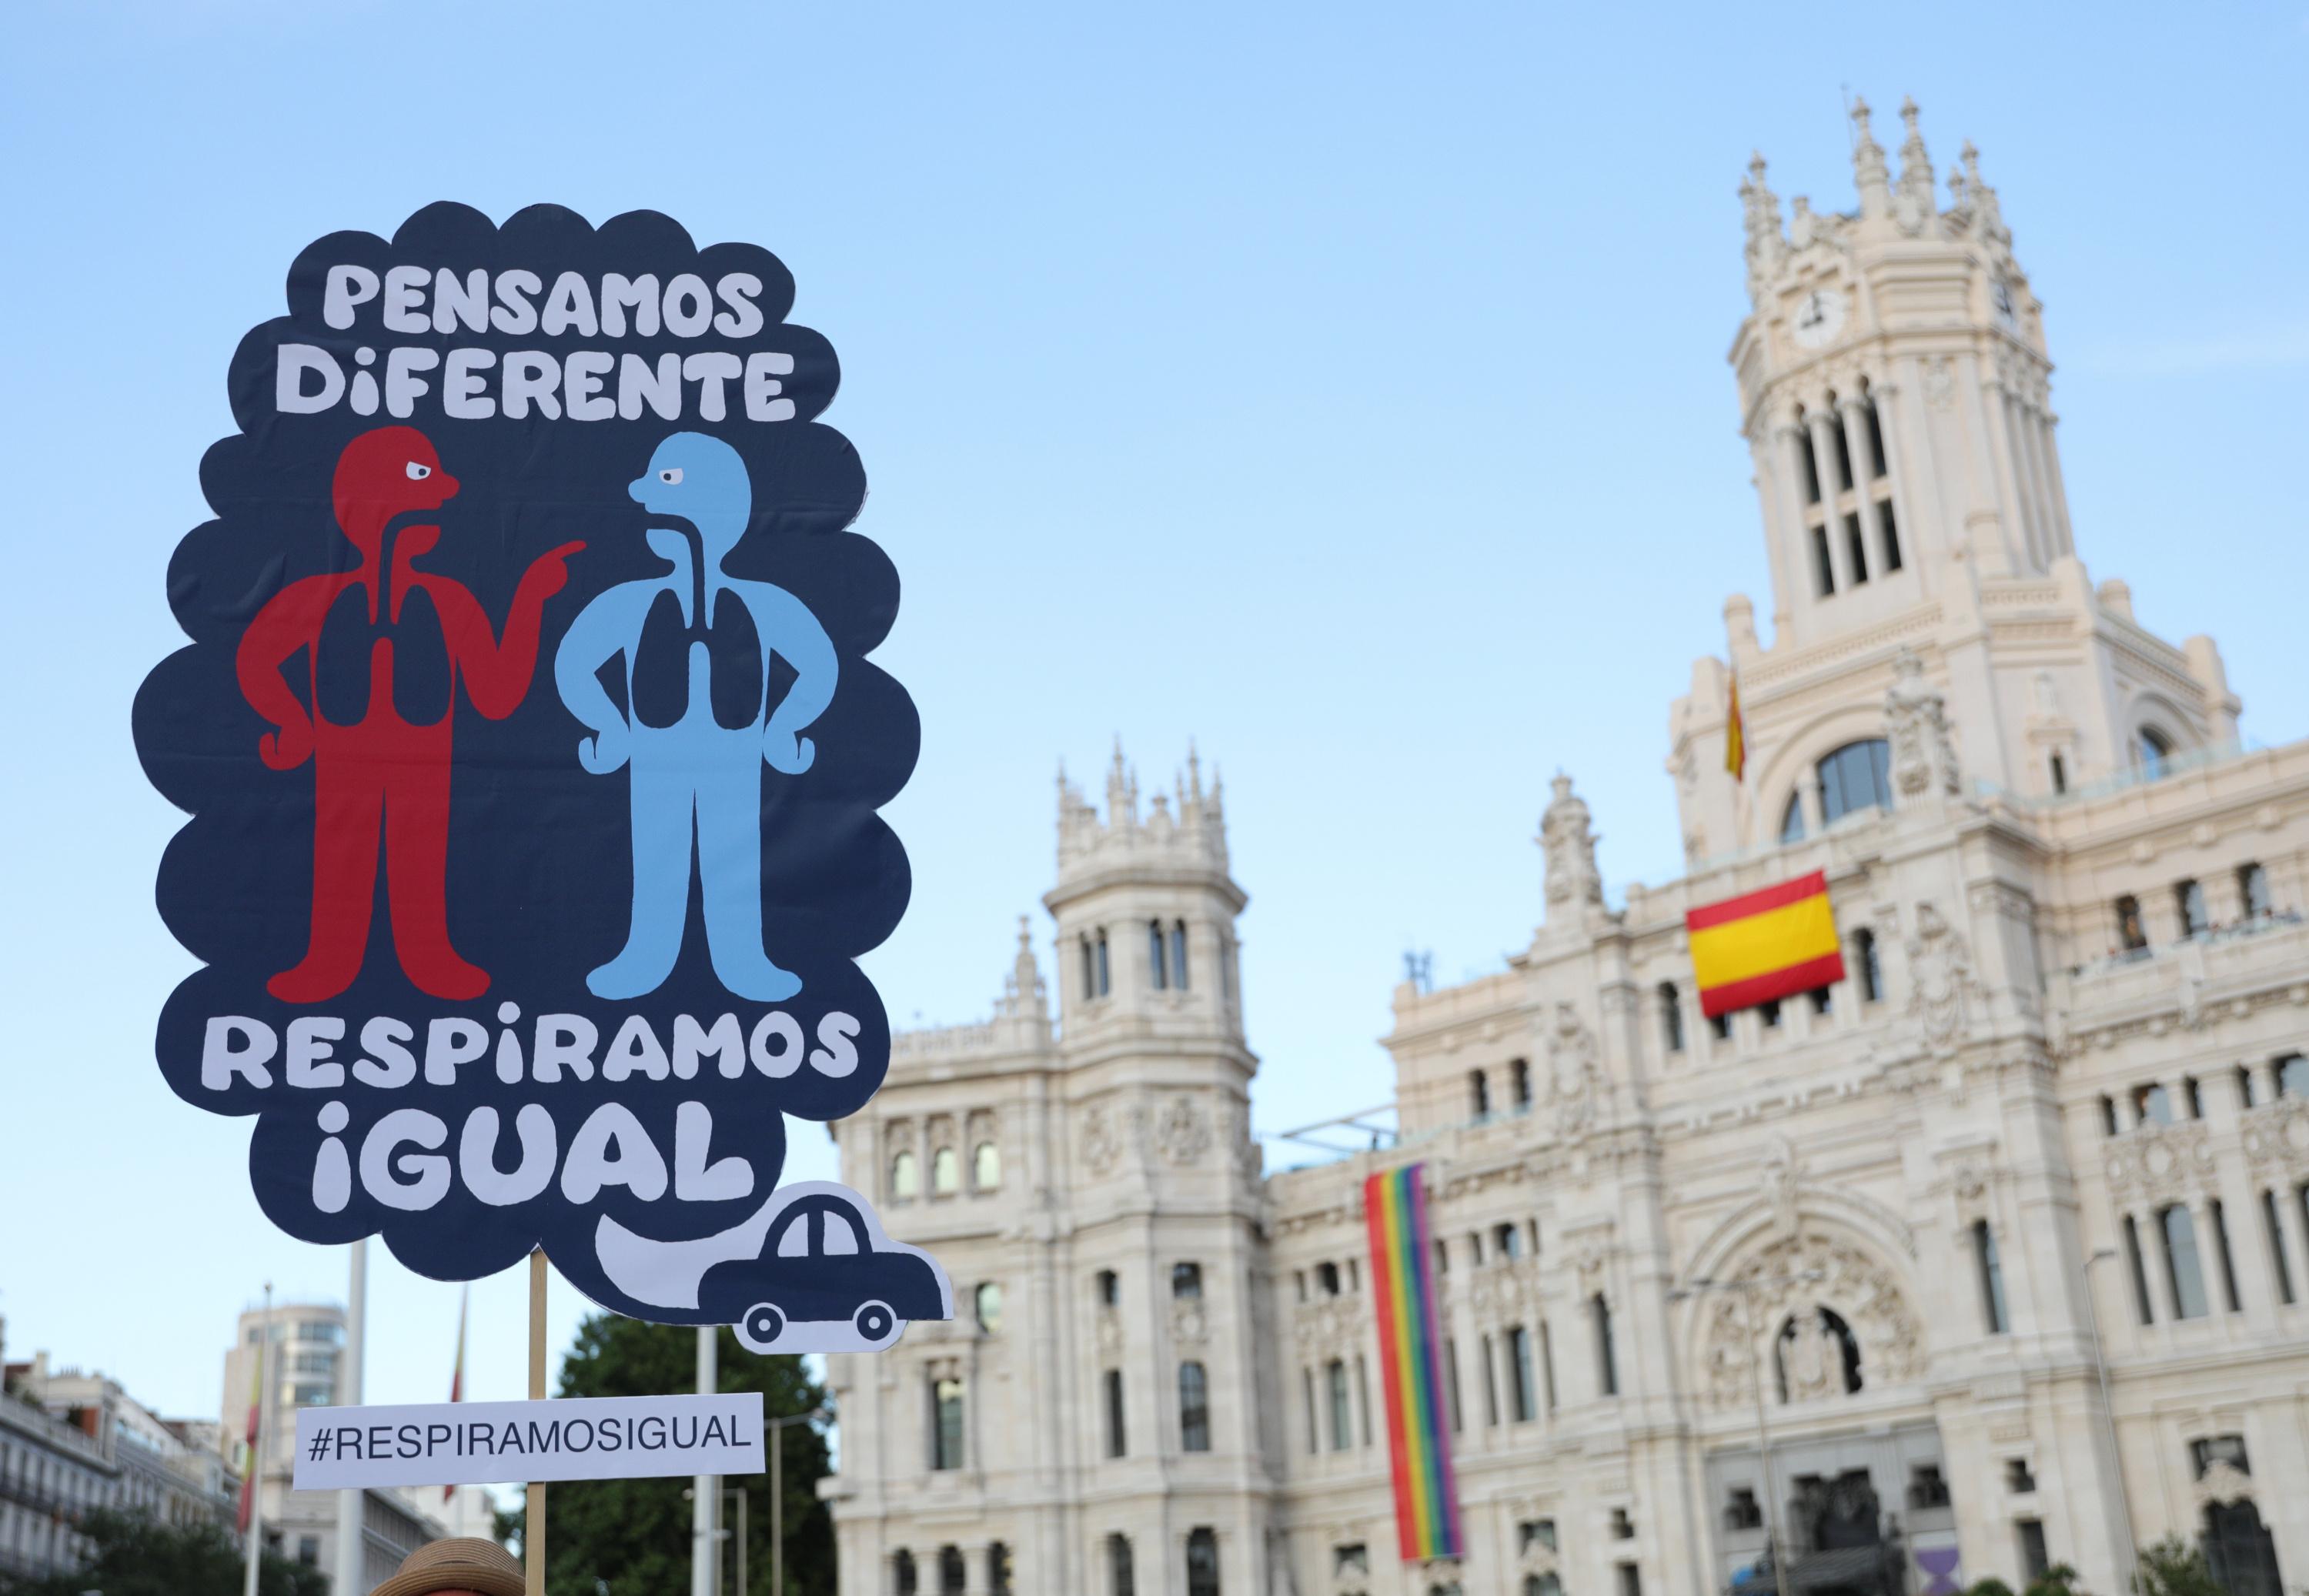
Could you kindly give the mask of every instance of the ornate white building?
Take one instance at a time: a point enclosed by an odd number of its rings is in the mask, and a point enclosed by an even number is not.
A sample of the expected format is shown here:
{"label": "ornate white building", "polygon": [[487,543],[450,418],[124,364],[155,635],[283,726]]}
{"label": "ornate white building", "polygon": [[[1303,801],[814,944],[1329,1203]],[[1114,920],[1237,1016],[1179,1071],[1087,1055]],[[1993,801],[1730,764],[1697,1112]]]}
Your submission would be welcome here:
{"label": "ornate white building", "polygon": [[[2124,1590],[2130,1548],[2170,1534],[2208,1540],[2232,1592],[2272,1595],[2309,1568],[2309,742],[2244,752],[2218,651],[2208,637],[2173,645],[2137,624],[2123,582],[2090,582],[2071,539],[2040,307],[1969,146],[1941,193],[1910,106],[1895,177],[1862,108],[1855,116],[1855,213],[1783,212],[1758,159],[1743,188],[1751,310],[1732,348],[1774,582],[1769,647],[1744,596],[1725,604],[1725,657],[1700,659],[1669,724],[1688,874],[1606,899],[1586,807],[1561,777],[1543,820],[1546,922],[1505,970],[1457,988],[1395,993],[1397,1139],[1319,1167],[1266,1177],[1248,1125],[1254,1059],[1240,1025],[1232,881],[1220,793],[1193,771],[1148,806],[1118,755],[1103,814],[1060,781],[1054,971],[1046,983],[1023,924],[1014,974],[990,1022],[906,1036],[871,1110],[837,1127],[844,1169],[901,1238],[937,1250],[966,1311],[879,1357],[832,1359],[843,1436],[835,1504],[845,1596],[1017,1592],[1050,1596],[1549,1596],[1724,1592],[1779,1537],[1791,1592],[1944,1592],[2062,1560],[2098,1593]],[[1447,1566],[1398,1563],[1360,1192],[1366,1173],[1416,1158],[1428,1167],[1466,1555]],[[1848,968],[1835,986],[1713,1022],[1701,1019],[1683,926],[1686,909],[1824,870]],[[1750,751],[1743,781],[1724,768],[1734,676]]]}

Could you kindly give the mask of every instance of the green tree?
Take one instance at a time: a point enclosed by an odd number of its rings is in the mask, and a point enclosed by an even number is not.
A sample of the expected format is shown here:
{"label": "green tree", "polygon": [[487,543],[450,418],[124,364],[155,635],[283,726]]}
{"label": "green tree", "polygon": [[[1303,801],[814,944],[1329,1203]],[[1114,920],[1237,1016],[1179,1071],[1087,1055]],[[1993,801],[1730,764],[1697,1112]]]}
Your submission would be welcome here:
{"label": "green tree", "polygon": [[1966,1590],[1965,1596],[2013,1596],[2011,1587],[2002,1581],[1993,1576],[1987,1576],[1975,1582]]}
{"label": "green tree", "polygon": [[2139,1596],[2226,1596],[2223,1588],[2215,1579],[2201,1550],[2176,1536],[2169,1536],[2140,1551],[2132,1586]]}
{"label": "green tree", "polygon": [[[90,1514],[79,1528],[91,1544],[89,1557],[79,1571],[37,1579],[0,1575],[0,1596],[241,1596],[245,1577],[244,1545],[215,1525],[183,1526],[164,1524],[145,1514],[99,1510]],[[320,1572],[267,1552],[260,1565],[259,1596],[327,1596],[328,1580]]]}
{"label": "green tree", "polygon": [[[692,1540],[688,1478],[558,1482],[549,1488],[546,1545],[548,1596],[655,1596],[688,1590]],[[695,1330],[599,1314],[584,1320],[563,1367],[558,1394],[565,1397],[662,1395],[695,1390],[696,1339]],[[835,1589],[835,1548],[830,1515],[817,1496],[816,1482],[830,1471],[826,1437],[815,1427],[798,1424],[782,1429],[786,1596],[831,1596]],[[825,1393],[795,1356],[758,1356],[746,1350],[725,1326],[718,1342],[719,1390],[763,1393],[765,1417],[806,1413],[825,1404]],[[769,1474],[725,1477],[723,1487],[746,1492],[748,1589],[741,1596],[765,1596],[770,1589]],[[499,1515],[499,1533],[517,1542],[524,1532],[523,1511]],[[736,1557],[724,1541],[723,1590],[734,1590]],[[722,1527],[736,1532],[735,1499],[724,1499]]]}

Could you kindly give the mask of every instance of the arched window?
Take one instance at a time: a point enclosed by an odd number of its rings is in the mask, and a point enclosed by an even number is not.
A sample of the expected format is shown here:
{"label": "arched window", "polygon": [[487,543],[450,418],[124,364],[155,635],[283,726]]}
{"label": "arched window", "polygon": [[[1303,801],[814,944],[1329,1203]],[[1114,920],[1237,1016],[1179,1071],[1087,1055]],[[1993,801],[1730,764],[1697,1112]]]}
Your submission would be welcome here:
{"label": "arched window", "polygon": [[1656,989],[1665,1051],[1670,1054],[1682,1053],[1685,1048],[1683,1021],[1678,990],[1673,981],[1661,982]]}
{"label": "arched window", "polygon": [[1618,1381],[1612,1314],[1606,1298],[1600,1292],[1590,1298],[1590,1316],[1596,1344],[1599,1393],[1612,1397],[1618,1393]]}
{"label": "arched window", "polygon": [[1000,1187],[1002,1177],[1000,1151],[995,1142],[981,1142],[973,1152],[973,1179],[975,1189],[982,1192],[994,1192]]}
{"label": "arched window", "polygon": [[990,1333],[999,1330],[1002,1317],[1002,1290],[999,1282],[986,1281],[978,1285],[975,1293],[975,1316],[982,1328]]}
{"label": "arched window", "polygon": [[1186,1542],[1187,1596],[1221,1596],[1219,1558],[1215,1531],[1206,1527],[1198,1527],[1189,1532]]}
{"label": "arched window", "polygon": [[1860,1347],[1846,1322],[1831,1309],[1820,1306],[1810,1313],[1793,1315],[1783,1322],[1775,1342],[1775,1367],[1779,1399],[1783,1403],[1807,1401],[1831,1394],[1857,1393],[1863,1385]]}
{"label": "arched window", "polygon": [[1107,933],[1103,927],[1096,931],[1094,948],[1095,996],[1102,997],[1108,996],[1111,990],[1111,974]]}
{"label": "arched window", "polygon": [[1181,1449],[1193,1454],[1210,1451],[1210,1435],[1206,1367],[1200,1361],[1182,1361],[1178,1371]]}
{"label": "arched window", "polygon": [[956,1470],[963,1466],[964,1427],[964,1385],[960,1379],[938,1376],[932,1381],[933,1416],[931,1443],[931,1468],[935,1471]]}
{"label": "arched window", "polygon": [[1350,1398],[1347,1373],[1344,1360],[1335,1359],[1327,1365],[1326,1378],[1329,1414],[1331,1451],[1347,1450],[1352,1442]]}
{"label": "arched window", "polygon": [[1135,1577],[1132,1549],[1128,1538],[1119,1533],[1111,1533],[1106,1539],[1109,1596],[1135,1596]]}
{"label": "arched window", "polygon": [[1106,1454],[1109,1459],[1120,1459],[1127,1454],[1127,1428],[1126,1396],[1122,1373],[1118,1369],[1111,1369],[1104,1372],[1103,1382]]}
{"label": "arched window", "polygon": [[1509,1062],[1512,1107],[1519,1113],[1531,1109],[1533,1099],[1530,1066],[1527,1059],[1517,1058]]}
{"label": "arched window", "polygon": [[910,1551],[901,1549],[895,1554],[893,1560],[894,1589],[896,1596],[918,1596],[918,1576],[915,1562]]}
{"label": "arched window", "polygon": [[2121,947],[2127,952],[2140,951],[2147,946],[2147,938],[2137,897],[2126,893],[2116,899],[2114,906],[2118,940]]}
{"label": "arched window", "polygon": [[1470,1072],[1471,1103],[1474,1117],[1480,1121],[1489,1117],[1492,1103],[1490,1087],[1486,1072],[1478,1069]]}
{"label": "arched window", "polygon": [[1561,1596],[1561,1589],[1559,1577],[1554,1573],[1528,1574],[1524,1578],[1521,1596]]}
{"label": "arched window", "polygon": [[1884,993],[1878,942],[1871,929],[1863,927],[1855,932],[1853,939],[1853,971],[1864,1003],[1880,1002]]}
{"label": "arched window", "polygon": [[939,1596],[963,1596],[966,1583],[966,1568],[964,1555],[957,1546],[948,1545],[940,1549],[938,1555]]}
{"label": "arched window", "polygon": [[1181,1262],[1174,1264],[1172,1278],[1172,1290],[1175,1299],[1198,1299],[1202,1295],[1202,1277],[1198,1263]]}
{"label": "arched window", "polygon": [[2156,781],[2164,774],[2174,746],[2171,738],[2155,728],[2143,726],[2137,734],[2134,744],[2134,762],[2144,780]]}
{"label": "arched window", "polygon": [[1172,930],[1172,946],[1171,972],[1172,983],[1176,989],[1183,991],[1189,988],[1186,923],[1181,919],[1175,922]]}
{"label": "arched window", "polygon": [[897,1202],[910,1201],[919,1195],[919,1172],[917,1156],[911,1151],[900,1151],[892,1160],[890,1177],[890,1189],[892,1199]]}
{"label": "arched window", "polygon": [[956,1195],[961,1190],[961,1164],[959,1153],[952,1147],[940,1147],[934,1152],[932,1162],[932,1195],[940,1197]]}
{"label": "arched window", "polygon": [[987,1557],[990,1596],[1012,1596],[1013,1582],[1010,1551],[1005,1543],[996,1540],[988,1546]]}
{"label": "arched window", "polygon": [[1800,407],[1794,416],[1799,462],[1803,471],[1804,490],[1808,503],[1817,505],[1822,502],[1822,479],[1818,457],[1807,413]]}
{"label": "arched window", "polygon": [[1832,825],[1846,815],[1869,807],[1891,808],[1892,798],[1889,770],[1889,745],[1884,738],[1867,738],[1843,745],[1820,760],[1815,766],[1820,789],[1821,812],[1824,825]]}
{"label": "arched window", "polygon": [[1162,923],[1158,920],[1149,922],[1151,981],[1154,990],[1165,990],[1169,984],[1166,939]]}
{"label": "arched window", "polygon": [[1096,1276],[1095,1288],[1099,1305],[1103,1307],[1113,1308],[1119,1307],[1120,1296],[1119,1274],[1113,1270],[1101,1270]]}
{"label": "arched window", "polygon": [[1081,986],[1083,998],[1087,1001],[1099,996],[1096,976],[1096,966],[1094,947],[1089,935],[1085,933],[1079,936],[1081,965]]}

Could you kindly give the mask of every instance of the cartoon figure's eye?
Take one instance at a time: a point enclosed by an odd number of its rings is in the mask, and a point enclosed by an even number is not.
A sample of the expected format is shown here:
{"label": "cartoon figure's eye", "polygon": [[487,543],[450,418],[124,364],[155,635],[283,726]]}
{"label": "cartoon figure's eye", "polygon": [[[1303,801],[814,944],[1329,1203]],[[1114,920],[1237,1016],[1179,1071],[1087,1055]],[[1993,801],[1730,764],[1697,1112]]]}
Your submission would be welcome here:
{"label": "cartoon figure's eye", "polygon": [[683,470],[679,468],[669,468],[661,470],[658,474],[662,481],[669,485],[678,485],[683,480]]}
{"label": "cartoon figure's eye", "polygon": [[432,475],[432,467],[412,461],[406,463],[405,470],[407,477],[412,480],[422,480]]}

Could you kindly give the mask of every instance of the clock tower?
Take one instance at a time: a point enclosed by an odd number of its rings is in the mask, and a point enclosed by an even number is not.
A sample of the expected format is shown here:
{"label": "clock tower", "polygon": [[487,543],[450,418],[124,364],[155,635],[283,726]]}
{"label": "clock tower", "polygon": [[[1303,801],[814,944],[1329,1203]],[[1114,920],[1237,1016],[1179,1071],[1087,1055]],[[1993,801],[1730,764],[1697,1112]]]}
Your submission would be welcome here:
{"label": "clock tower", "polygon": [[[1671,722],[1687,854],[1691,863],[1815,830],[1839,818],[1839,793],[1821,798],[1822,764],[1841,749],[1882,737],[1889,693],[1939,697],[1950,736],[1943,769],[1924,781],[1939,798],[1976,793],[1982,782],[2031,800],[2053,798],[2141,764],[2232,741],[2237,708],[2210,638],[2175,647],[2138,626],[2123,582],[2090,582],[2078,556],[2062,476],[2042,308],[2013,250],[2012,235],[1969,142],[1941,192],[1912,102],[1904,102],[1897,176],[1858,102],[1850,125],[1857,209],[1818,212],[1800,195],[1785,214],[1759,154],[1742,185],[1749,311],[1730,350],[1768,550],[1772,592],[1768,644],[1744,595],[1725,604],[1727,660],[1701,660]],[[1737,677],[1749,764],[1741,778],[1723,767],[1733,678]]]}

